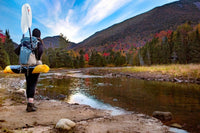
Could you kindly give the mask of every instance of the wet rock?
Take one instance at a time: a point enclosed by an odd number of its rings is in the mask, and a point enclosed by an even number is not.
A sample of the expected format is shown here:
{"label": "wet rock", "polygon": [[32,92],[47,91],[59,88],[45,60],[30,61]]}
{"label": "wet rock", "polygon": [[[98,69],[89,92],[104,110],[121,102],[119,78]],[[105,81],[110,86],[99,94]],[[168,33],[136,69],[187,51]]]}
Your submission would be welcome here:
{"label": "wet rock", "polygon": [[105,86],[105,84],[103,83],[99,83],[96,85],[101,86]]}
{"label": "wet rock", "polygon": [[174,81],[179,83],[183,82],[183,81],[176,78],[174,78]]}
{"label": "wet rock", "polygon": [[126,74],[126,77],[129,78],[132,76],[130,74]]}
{"label": "wet rock", "polygon": [[169,126],[177,128],[181,129],[183,127],[181,125],[177,123],[174,123]]}
{"label": "wet rock", "polygon": [[116,102],[119,100],[115,98],[114,97],[113,101]]}
{"label": "wet rock", "polygon": [[20,89],[14,92],[14,94],[16,94],[20,95],[25,96],[26,90],[24,89]]}
{"label": "wet rock", "polygon": [[74,127],[75,127],[76,124],[74,124],[76,123],[68,119],[60,119],[56,125],[57,130],[58,129],[65,130],[69,130]]}
{"label": "wet rock", "polygon": [[56,98],[60,100],[64,100],[66,97],[66,95],[60,94],[56,97]]}
{"label": "wet rock", "polygon": [[154,117],[162,121],[168,121],[172,120],[172,113],[170,112],[154,111],[152,115]]}
{"label": "wet rock", "polygon": [[158,79],[158,81],[164,81],[164,79]]}
{"label": "wet rock", "polygon": [[114,73],[111,74],[113,75],[111,76],[116,77],[116,74]]}

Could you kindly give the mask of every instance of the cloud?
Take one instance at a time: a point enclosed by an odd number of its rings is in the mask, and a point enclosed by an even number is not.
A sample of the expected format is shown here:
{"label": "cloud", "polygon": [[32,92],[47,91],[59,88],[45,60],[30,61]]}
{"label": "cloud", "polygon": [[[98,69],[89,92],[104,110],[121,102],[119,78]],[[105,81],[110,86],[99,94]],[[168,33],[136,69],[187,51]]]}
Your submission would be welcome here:
{"label": "cloud", "polygon": [[112,1],[105,0],[101,0],[99,1],[92,6],[92,8],[89,8],[89,10],[87,12],[86,18],[85,16],[83,23],[84,21],[84,25],[92,24],[93,23],[97,23],[99,22],[113,13],[123,6],[131,1],[132,0],[110,0]]}
{"label": "cloud", "polygon": [[[145,11],[150,8],[150,6],[146,6],[147,4],[152,6],[152,3],[156,2],[155,1],[149,3],[148,0],[109,0],[111,1],[105,0],[87,0],[83,1],[75,0],[40,0],[42,6],[43,4],[45,9],[39,9],[37,18],[36,19],[46,27],[51,30],[50,31],[49,35],[57,35],[61,33],[63,33],[70,41],[79,42],[81,41],[98,30],[109,26],[117,22],[120,22],[130,17],[130,16],[137,15],[137,13],[142,13],[140,12]],[[121,13],[118,12],[118,16],[116,16],[111,20],[108,22],[104,22],[104,24],[99,23],[102,22],[107,18],[121,9],[123,8],[121,7],[125,7]],[[144,3],[145,7],[138,8]],[[166,0],[169,1],[175,1],[173,0]],[[101,27],[100,29],[98,28]]]}
{"label": "cloud", "polygon": [[[88,0],[84,2],[80,8],[80,6],[71,8],[65,4],[64,5],[65,1],[55,1],[51,2],[48,0],[42,0],[43,5],[45,5],[47,11],[47,15],[46,16],[42,15],[38,18],[36,18],[37,20],[45,26],[50,29],[51,33],[49,34],[53,35],[62,33],[71,41],[73,41],[78,42],[84,40],[87,35],[80,31],[89,25],[97,23],[104,19],[113,13],[126,4],[132,0],[125,0],[127,1],[121,0],[114,0],[110,1],[104,0]],[[70,5],[69,2],[68,5]]]}
{"label": "cloud", "polygon": [[79,32],[80,27],[79,27],[75,24],[70,21],[70,20],[73,15],[73,10],[69,10],[67,16],[66,14],[66,18],[58,18],[53,21],[49,18],[48,19],[46,18],[41,21],[47,28],[51,29],[51,33],[49,34],[54,35],[60,35],[58,34],[63,33],[71,42],[72,40],[70,39],[74,39],[77,34],[78,30]]}

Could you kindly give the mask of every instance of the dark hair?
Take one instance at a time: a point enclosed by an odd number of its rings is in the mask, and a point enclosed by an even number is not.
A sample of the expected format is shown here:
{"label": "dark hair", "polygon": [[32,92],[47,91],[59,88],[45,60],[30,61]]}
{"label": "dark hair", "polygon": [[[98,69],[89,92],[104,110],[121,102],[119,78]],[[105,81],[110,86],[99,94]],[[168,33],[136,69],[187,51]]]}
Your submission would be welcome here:
{"label": "dark hair", "polygon": [[34,36],[40,38],[41,34],[40,30],[36,28],[32,31],[32,36]]}

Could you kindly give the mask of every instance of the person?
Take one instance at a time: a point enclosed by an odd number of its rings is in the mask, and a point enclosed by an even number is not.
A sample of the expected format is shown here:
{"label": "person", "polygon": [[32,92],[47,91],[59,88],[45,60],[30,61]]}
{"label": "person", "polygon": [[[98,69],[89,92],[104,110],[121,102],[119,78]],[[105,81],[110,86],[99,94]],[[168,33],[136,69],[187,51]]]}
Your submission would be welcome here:
{"label": "person", "polygon": [[[33,74],[29,71],[25,73],[26,81],[26,90],[27,102],[27,106],[26,111],[28,112],[32,112],[37,110],[37,108],[34,104],[34,99],[35,91],[38,80],[40,74],[39,73],[35,74]],[[32,36],[33,36],[37,38],[39,42],[38,41],[37,47],[35,51],[35,55],[37,60],[37,65],[42,64],[41,61],[41,57],[43,53],[43,44],[44,46],[43,42],[40,37],[41,35],[41,33],[39,29],[35,28],[32,32]]]}

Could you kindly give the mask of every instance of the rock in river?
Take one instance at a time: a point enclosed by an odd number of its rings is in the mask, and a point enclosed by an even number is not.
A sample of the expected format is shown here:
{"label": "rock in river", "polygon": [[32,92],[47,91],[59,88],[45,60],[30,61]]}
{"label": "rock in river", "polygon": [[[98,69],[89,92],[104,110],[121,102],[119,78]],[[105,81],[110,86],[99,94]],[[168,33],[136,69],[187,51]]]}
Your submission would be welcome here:
{"label": "rock in river", "polygon": [[172,113],[170,112],[154,111],[152,115],[154,117],[162,121],[168,121],[172,120]]}

